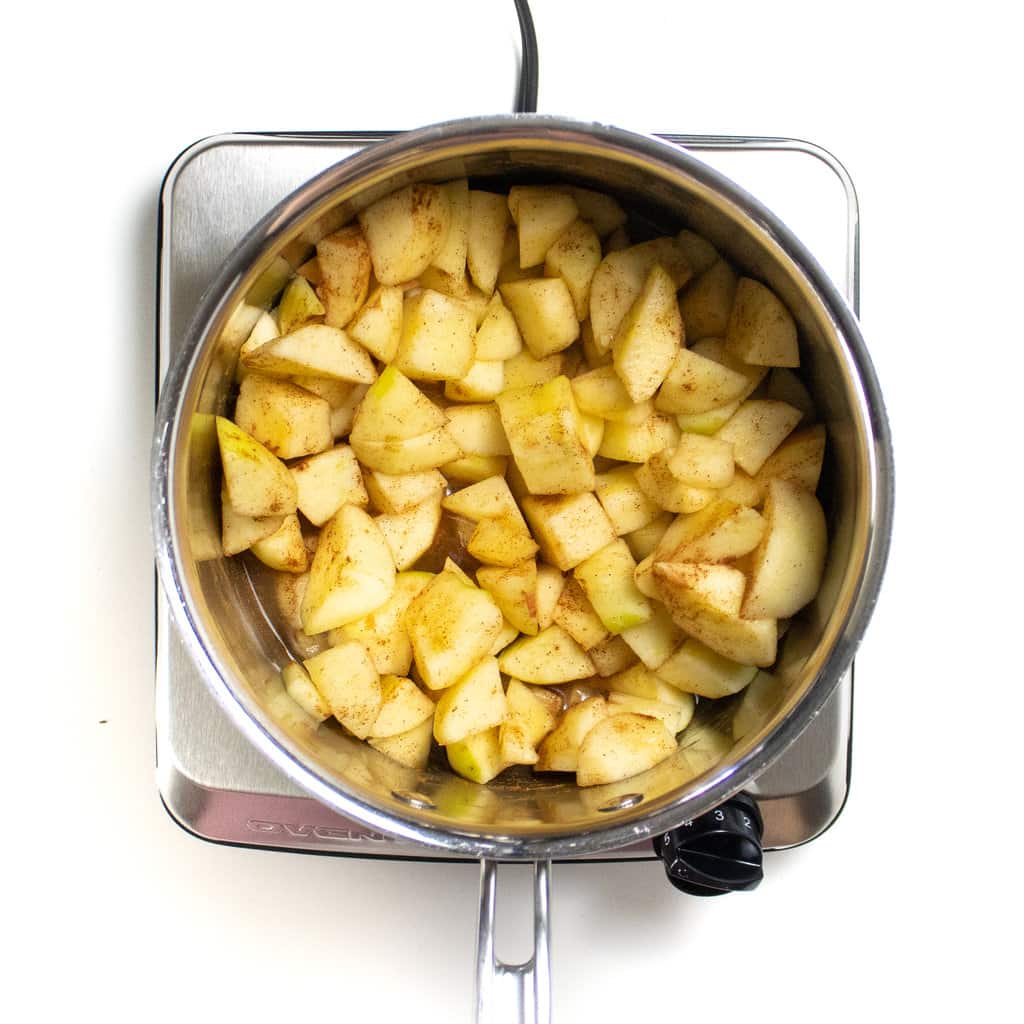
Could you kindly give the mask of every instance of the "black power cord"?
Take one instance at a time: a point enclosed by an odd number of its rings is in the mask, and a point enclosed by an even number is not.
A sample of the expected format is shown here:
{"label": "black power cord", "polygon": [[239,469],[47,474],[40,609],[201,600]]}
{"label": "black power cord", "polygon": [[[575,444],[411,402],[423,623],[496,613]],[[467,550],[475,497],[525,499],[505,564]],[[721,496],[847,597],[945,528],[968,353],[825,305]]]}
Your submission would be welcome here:
{"label": "black power cord", "polygon": [[522,41],[522,51],[519,82],[514,108],[515,113],[532,113],[537,111],[539,63],[537,41],[532,16],[527,0],[514,0],[519,22]]}

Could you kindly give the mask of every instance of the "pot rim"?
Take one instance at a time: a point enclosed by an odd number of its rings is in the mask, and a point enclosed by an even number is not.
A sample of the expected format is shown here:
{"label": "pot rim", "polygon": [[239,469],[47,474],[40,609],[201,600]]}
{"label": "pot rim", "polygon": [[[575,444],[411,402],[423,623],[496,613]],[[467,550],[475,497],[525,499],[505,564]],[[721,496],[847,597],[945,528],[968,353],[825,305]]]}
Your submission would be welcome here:
{"label": "pot rim", "polygon": [[[880,388],[856,319],[844,298],[808,250],[776,216],[740,187],[680,147],[656,138],[597,123],[586,123],[548,115],[522,114],[465,118],[416,129],[376,144],[331,166],[294,191],[259,221],[231,254],[203,296],[161,388],[156,416],[151,469],[152,525],[159,573],[174,623],[211,693],[243,734],[288,777],[322,803],[373,828],[464,856],[527,860],[580,855],[615,849],[667,830],[720,804],[758,775],[796,740],[827,700],[852,659],[876,604],[890,545],[894,498],[891,436]],[[684,801],[678,798],[652,811],[640,805],[609,820],[608,825],[552,831],[542,835],[510,835],[442,826],[378,806],[333,783],[283,731],[260,718],[256,704],[230,682],[226,669],[215,654],[189,598],[178,545],[174,503],[176,440],[181,436],[185,397],[205,341],[218,335],[227,313],[255,276],[260,261],[296,224],[331,205],[338,191],[437,158],[543,139],[546,146],[559,140],[684,174],[736,207],[785,252],[835,323],[857,377],[867,459],[870,514],[861,577],[837,637],[816,675],[780,724],[742,755],[714,767]]]}

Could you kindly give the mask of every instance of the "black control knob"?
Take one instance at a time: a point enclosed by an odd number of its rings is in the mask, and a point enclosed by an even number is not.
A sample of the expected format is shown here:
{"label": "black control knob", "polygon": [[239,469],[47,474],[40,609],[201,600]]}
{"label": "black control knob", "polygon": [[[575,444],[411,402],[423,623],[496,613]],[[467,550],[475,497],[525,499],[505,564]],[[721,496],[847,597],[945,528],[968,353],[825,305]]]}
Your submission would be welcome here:
{"label": "black control knob", "polygon": [[654,850],[663,860],[668,879],[676,888],[691,895],[710,896],[732,891],[744,891],[756,888],[763,876],[761,839],[763,835],[763,822],[755,800],[745,793],[740,793],[713,810],[654,839]]}

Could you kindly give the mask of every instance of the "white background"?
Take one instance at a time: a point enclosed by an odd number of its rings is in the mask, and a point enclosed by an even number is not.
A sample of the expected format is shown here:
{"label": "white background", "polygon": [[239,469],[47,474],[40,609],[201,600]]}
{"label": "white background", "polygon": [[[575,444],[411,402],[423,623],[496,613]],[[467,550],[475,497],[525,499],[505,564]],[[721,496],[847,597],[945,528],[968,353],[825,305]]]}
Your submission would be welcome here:
{"label": "white background", "polygon": [[[511,0],[366,3],[96,2],[19,5],[5,14],[3,208],[3,531],[8,696],[2,719],[5,836],[5,1018],[22,1021],[94,1018],[146,1020],[293,1019],[460,1021],[469,1019],[477,873],[472,867],[367,863],[219,848],[186,837],[161,810],[154,785],[152,583],[147,484],[152,397],[155,212],[161,173],[177,153],[196,138],[229,130],[395,128],[510,108],[518,46]],[[534,0],[541,53],[540,109],[648,130],[792,135],[816,140],[840,156],[858,184],[864,217],[863,322],[890,409],[898,459],[897,524],[886,589],[859,658],[853,795],[837,826],[809,847],[769,858],[767,880],[755,894],[702,902],[675,895],[651,864],[556,869],[553,911],[556,1021],[711,1018],[809,1021],[1012,1019],[1018,994],[1021,700],[1020,408],[1022,401],[1020,71],[1006,4],[916,4],[569,2]]]}

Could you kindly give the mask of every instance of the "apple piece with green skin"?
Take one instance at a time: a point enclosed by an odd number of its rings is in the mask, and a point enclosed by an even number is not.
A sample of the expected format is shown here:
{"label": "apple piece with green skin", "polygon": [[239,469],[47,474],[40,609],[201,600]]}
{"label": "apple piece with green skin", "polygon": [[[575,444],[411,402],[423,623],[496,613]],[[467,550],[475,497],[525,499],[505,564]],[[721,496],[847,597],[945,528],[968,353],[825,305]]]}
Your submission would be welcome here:
{"label": "apple piece with green skin", "polygon": [[503,283],[499,287],[502,300],[512,314],[526,347],[535,359],[540,360],[562,351],[570,346],[579,335],[579,325],[572,296],[566,283],[561,277],[551,278],[535,278]]}
{"label": "apple piece with green skin", "polygon": [[390,674],[381,677],[380,681],[382,700],[380,710],[368,735],[373,738],[382,738],[405,733],[426,721],[432,719],[435,713],[435,703],[408,678]]}
{"label": "apple piece with green skin", "polygon": [[732,416],[739,408],[741,403],[737,400],[719,408],[696,414],[678,414],[675,418],[675,422],[682,433],[709,436],[714,435]]}
{"label": "apple piece with green skin", "polygon": [[478,588],[464,576],[447,569],[432,580],[411,603],[405,615],[405,626],[411,640],[416,667],[424,684],[431,690],[443,689],[453,684],[490,652],[492,646],[501,631],[504,621],[502,614],[490,595]]}
{"label": "apple piece with green skin", "polygon": [[544,272],[546,277],[560,277],[565,282],[573,300],[577,321],[587,318],[591,280],[602,258],[600,240],[594,228],[583,219],[576,219],[547,251],[544,262]]}
{"label": "apple piece with green skin", "polygon": [[398,285],[414,279],[430,265],[442,248],[450,226],[451,214],[449,201],[443,189],[436,185],[420,183],[407,186],[377,200],[359,214],[359,221],[365,235],[374,274],[382,285]]}
{"label": "apple piece with green skin", "polygon": [[332,714],[351,732],[360,739],[365,739],[370,733],[381,707],[382,695],[379,676],[362,646],[353,640],[331,648],[305,661],[304,665],[314,685],[330,706]]}
{"label": "apple piece with green skin", "polygon": [[324,721],[332,714],[330,706],[314,685],[304,666],[299,663],[291,662],[282,669],[282,679],[286,692],[304,711],[318,722]]}
{"label": "apple piece with green skin", "polygon": [[725,260],[719,259],[691,282],[680,297],[679,303],[687,337],[691,342],[710,337],[722,337],[726,332],[737,289],[738,278],[734,270]]}
{"label": "apple piece with green skin", "polygon": [[365,648],[378,672],[382,677],[386,675],[407,676],[412,664],[412,647],[404,622],[405,612],[412,601],[434,577],[426,571],[398,572],[391,597],[378,608],[361,618],[332,630],[328,634],[328,643],[333,646],[348,640],[358,641]]}
{"label": "apple piece with green skin", "polygon": [[768,458],[782,443],[798,424],[802,415],[799,410],[783,402],[749,399],[743,403],[730,419],[717,432],[715,437],[732,444],[735,464],[751,475],[756,474]]}
{"label": "apple piece with green skin", "polygon": [[223,471],[224,487],[233,510],[240,515],[255,517],[280,516],[294,512],[297,507],[297,491],[295,482],[284,463],[249,433],[223,417],[216,417],[216,429]]}
{"label": "apple piece with green skin", "polygon": [[789,618],[811,601],[817,593],[823,573],[828,544],[826,523],[822,506],[814,494],[791,482],[776,479],[767,482],[764,509],[766,528],[763,539],[753,554],[753,564],[741,614],[748,619]]}
{"label": "apple piece with green skin", "polygon": [[530,268],[543,263],[547,252],[578,216],[578,208],[574,199],[569,195],[556,189],[543,186],[516,186],[509,191],[508,206],[516,225],[519,242],[519,267]]}
{"label": "apple piece with green skin", "polygon": [[674,283],[665,269],[657,264],[650,269],[640,293],[628,311],[614,337],[612,347],[614,367],[632,401],[641,402],[653,397],[664,380],[683,341],[683,323],[679,313]]}
{"label": "apple piece with green skin", "polygon": [[375,517],[376,524],[384,536],[392,555],[396,569],[400,572],[408,571],[433,544],[441,523],[441,495],[439,494],[404,512],[383,514]]}
{"label": "apple piece with green skin", "polygon": [[771,290],[759,282],[749,278],[741,278],[738,283],[725,335],[726,347],[730,354],[747,364],[780,367],[799,367],[799,358],[796,325],[788,309]]}
{"label": "apple piece with green skin", "polygon": [[650,602],[637,588],[633,578],[636,564],[625,541],[617,539],[589,557],[574,569],[574,575],[581,585],[595,611],[608,631],[614,635],[648,621],[654,613]]}
{"label": "apple piece with green skin", "polygon": [[402,289],[394,286],[378,286],[348,324],[347,331],[350,337],[382,362],[390,363],[397,351],[401,335],[403,311],[403,294]]}
{"label": "apple piece with green skin", "polygon": [[234,414],[236,425],[282,459],[289,459],[317,453],[332,447],[334,438],[331,426],[331,408],[325,400],[290,382],[252,373],[242,380]]}
{"label": "apple piece with green skin", "polygon": [[774,663],[777,653],[777,622],[773,618],[743,619],[738,614],[746,582],[742,573],[726,566],[701,564],[677,564],[660,562],[654,564],[654,580],[660,597],[676,623],[681,629],[724,657],[746,664],[767,667]]}
{"label": "apple piece with green skin", "polygon": [[352,449],[346,445],[341,445],[291,464],[289,468],[296,482],[298,497],[298,508],[313,525],[321,526],[345,504],[365,506],[369,500],[358,463]]}
{"label": "apple piece with green skin", "polygon": [[555,728],[562,711],[561,697],[555,692],[548,691],[541,687],[531,687],[515,679],[510,679],[506,693],[507,712],[499,732],[499,743],[502,759],[508,764],[534,764],[538,761],[537,745]]}
{"label": "apple piece with green skin", "polygon": [[506,196],[478,190],[469,190],[469,219],[467,239],[467,265],[471,278],[478,288],[486,294],[493,293],[501,264],[505,238],[510,219]]}
{"label": "apple piece with green skin", "polygon": [[301,609],[303,630],[311,636],[357,620],[378,608],[391,597],[395,587],[395,566],[388,543],[378,526],[366,512],[354,505],[346,505],[323,527],[314,557]]}
{"label": "apple piece with green skin", "polygon": [[437,703],[434,719],[434,739],[443,746],[460,741],[469,736],[500,725],[505,719],[507,707],[497,661],[492,657],[486,657],[453,685],[444,691]]}
{"label": "apple piece with green skin", "polygon": [[467,305],[443,293],[428,288],[413,295],[406,295],[404,299],[401,338],[392,365],[411,379],[439,381],[462,378],[470,368],[475,358],[474,338],[476,327],[474,314]]}
{"label": "apple piece with green skin", "polygon": [[502,425],[518,469],[531,494],[573,494],[592,490],[595,483],[593,460],[582,440],[578,428],[578,410],[573,399],[571,385],[566,377],[559,376],[545,384],[503,392],[496,399]]}
{"label": "apple piece with green skin", "polygon": [[677,744],[672,734],[661,720],[633,713],[623,713],[607,716],[595,725],[583,740],[578,751],[576,775],[577,784],[583,787],[606,784],[637,775],[657,765],[676,752]]}
{"label": "apple piece with green skin", "polygon": [[467,179],[463,178],[447,182],[440,186],[448,201],[449,207],[449,227],[441,247],[432,260],[432,266],[454,277],[464,278],[466,270],[469,227],[470,221],[470,199]]}
{"label": "apple piece with green skin", "polygon": [[584,650],[559,625],[553,625],[533,636],[524,636],[507,647],[502,653],[498,661],[501,672],[529,683],[545,685],[553,685],[591,677],[595,671],[593,663]]}
{"label": "apple piece with green skin", "polygon": [[658,670],[659,677],[683,691],[711,699],[717,699],[737,693],[749,684],[758,672],[756,667],[739,663],[724,657],[695,639],[687,639]]}
{"label": "apple piece with green skin", "polygon": [[410,768],[419,769],[426,767],[432,746],[432,718],[427,718],[423,722],[404,733],[386,737],[370,737],[368,741],[372,747],[398,763]]}
{"label": "apple piece with green skin", "polygon": [[506,766],[501,756],[499,734],[501,730],[496,726],[446,746],[445,750],[449,764],[456,773],[469,781],[481,784],[485,784],[495,778]]}
{"label": "apple piece with green skin", "polygon": [[536,635],[540,629],[537,612],[538,570],[534,558],[528,558],[508,568],[497,566],[481,566],[476,573],[478,584],[490,594],[506,619],[517,631],[529,635]]}
{"label": "apple piece with green skin", "polygon": [[362,442],[383,442],[408,440],[432,432],[447,425],[447,417],[413,382],[394,366],[389,366],[380,375],[366,393],[355,415],[350,438],[351,443],[361,461],[359,446]]}
{"label": "apple piece with green skin", "polygon": [[341,328],[346,326],[365,301],[368,292],[371,270],[371,253],[364,235],[357,225],[350,225],[322,238],[317,244],[317,257],[321,278],[318,292],[325,308],[325,323],[331,326]]}
{"label": "apple piece with green skin", "polygon": [[280,334],[285,335],[313,319],[325,315],[325,308],[305,277],[297,276],[291,279],[285,289],[280,300],[277,312]]}
{"label": "apple piece with green skin", "polygon": [[269,568],[279,571],[300,574],[305,573],[308,567],[308,556],[297,515],[291,514],[284,517],[281,526],[269,536],[253,543],[250,549],[255,556]]}
{"label": "apple piece with green skin", "polygon": [[526,495],[521,500],[520,505],[545,560],[564,571],[573,568],[616,539],[614,528],[597,499],[591,492],[563,495]]}
{"label": "apple piece with green skin", "polygon": [[538,760],[535,765],[535,771],[576,772],[580,748],[585,738],[597,724],[608,716],[607,702],[603,697],[595,696],[574,705],[565,712],[557,726],[541,743],[538,749]]}
{"label": "apple piece with green skin", "polygon": [[368,471],[364,474],[364,483],[370,499],[377,510],[383,513],[397,513],[406,512],[425,502],[443,494],[447,486],[446,480],[438,470],[433,469],[415,473],[403,474],[387,474],[372,470]]}

